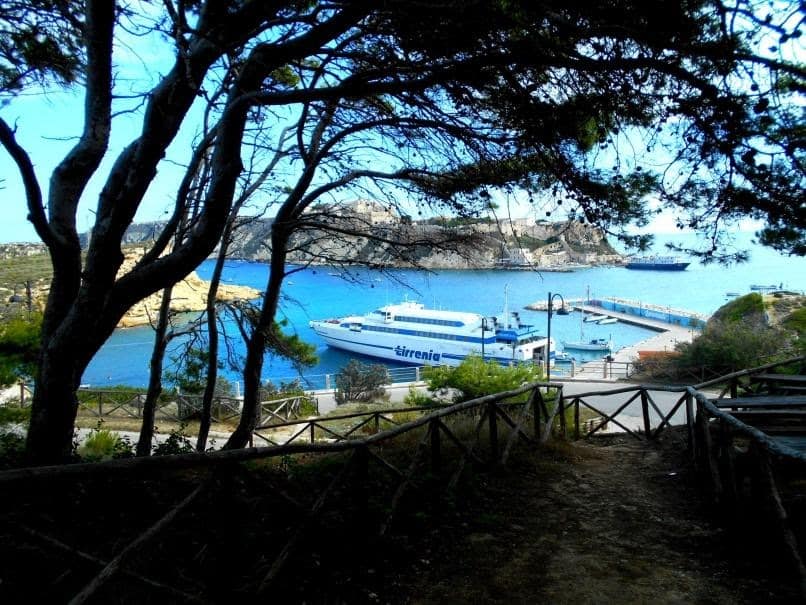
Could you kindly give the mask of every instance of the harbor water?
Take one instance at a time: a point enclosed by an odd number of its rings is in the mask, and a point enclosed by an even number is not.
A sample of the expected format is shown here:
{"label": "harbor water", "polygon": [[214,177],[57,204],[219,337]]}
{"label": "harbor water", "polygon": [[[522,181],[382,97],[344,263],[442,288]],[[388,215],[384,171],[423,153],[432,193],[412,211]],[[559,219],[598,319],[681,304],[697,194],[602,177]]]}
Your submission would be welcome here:
{"label": "harbor water", "polygon": [[[301,339],[316,346],[320,363],[305,371],[306,376],[318,376],[335,373],[350,360],[349,354],[326,346],[307,325],[310,320],[368,312],[387,303],[415,300],[434,308],[474,312],[489,316],[501,316],[505,301],[510,311],[519,311],[522,323],[533,324],[546,331],[547,312],[526,310],[527,305],[546,300],[550,292],[569,299],[603,299],[614,297],[639,301],[671,312],[678,309],[709,315],[730,299],[729,295],[750,293],[750,285],[775,283],[789,290],[806,292],[806,259],[786,257],[754,245],[750,262],[726,267],[714,264],[703,265],[695,261],[684,271],[637,271],[619,267],[595,267],[568,272],[540,272],[524,270],[443,270],[427,273],[411,270],[374,271],[360,268],[347,272],[327,267],[313,267],[294,272],[285,281],[279,319],[288,319],[287,330],[296,332]],[[148,326],[116,331],[89,366],[81,382],[97,387],[122,384],[145,386],[154,332]],[[552,315],[551,334],[561,352],[562,342],[603,338],[612,340],[615,349],[631,345],[654,334],[644,328],[620,323],[601,325],[582,321],[581,314]],[[268,273],[266,264],[236,260],[226,263],[224,282],[264,289]],[[267,357],[263,377],[276,383],[292,380],[299,375],[285,359]],[[235,326],[231,324],[227,330],[234,339],[234,356],[243,352]],[[573,352],[579,361],[601,358],[602,352]],[[197,271],[202,278],[208,278],[212,270],[213,261],[205,261]],[[235,382],[239,379],[239,371],[226,366],[222,373]],[[174,351],[182,343],[178,341],[173,344]],[[561,300],[554,297],[555,309]]]}

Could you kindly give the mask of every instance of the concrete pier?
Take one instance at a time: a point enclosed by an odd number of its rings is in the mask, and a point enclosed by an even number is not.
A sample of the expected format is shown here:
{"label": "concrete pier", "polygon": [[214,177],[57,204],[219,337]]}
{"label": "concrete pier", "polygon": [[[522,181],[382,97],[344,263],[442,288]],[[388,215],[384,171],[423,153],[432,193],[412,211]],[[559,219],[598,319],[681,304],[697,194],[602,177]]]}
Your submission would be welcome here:
{"label": "concrete pier", "polygon": [[[566,300],[567,305],[576,311],[588,314],[615,318],[620,322],[635,325],[658,333],[637,343],[613,352],[610,356],[612,363],[606,363],[601,360],[586,362],[575,367],[573,380],[599,380],[610,381],[627,378],[632,364],[638,360],[640,351],[674,351],[678,343],[691,342],[700,331],[694,326],[672,323],[653,318],[608,309],[596,304],[589,304],[583,299]],[[704,321],[703,316],[689,312],[674,310],[674,317],[678,318],[687,316],[700,321]],[[545,304],[536,303],[527,307],[534,310],[545,310]],[[570,375],[557,376],[557,380],[569,380]],[[628,301],[619,301],[622,305]],[[632,302],[638,308],[639,303]],[[652,308],[646,305],[641,308]]]}
{"label": "concrete pier", "polygon": [[658,320],[621,312],[614,311],[597,306],[582,304],[571,305],[574,310],[581,311],[590,315],[610,317],[616,318],[620,322],[645,328],[659,332],[664,332],[676,326],[672,324]]}

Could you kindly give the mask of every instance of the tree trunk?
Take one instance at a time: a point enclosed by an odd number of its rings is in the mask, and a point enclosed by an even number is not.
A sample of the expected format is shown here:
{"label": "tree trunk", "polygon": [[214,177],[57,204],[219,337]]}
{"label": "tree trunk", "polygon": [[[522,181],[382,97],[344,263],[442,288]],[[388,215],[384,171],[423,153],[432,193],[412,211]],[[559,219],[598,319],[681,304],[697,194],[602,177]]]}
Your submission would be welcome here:
{"label": "tree trunk", "polygon": [[243,375],[244,381],[244,396],[241,416],[238,426],[225,445],[225,449],[245,448],[257,423],[259,414],[259,394],[261,383],[261,376],[266,345],[266,333],[273,325],[285,272],[286,248],[291,231],[281,220],[279,214],[272,227],[272,248],[269,277],[258,321],[253,328],[246,346],[247,351]]}
{"label": "tree trunk", "polygon": [[172,295],[172,287],[163,289],[163,297],[161,303],[150,364],[149,382],[146,397],[143,408],[141,429],[136,450],[136,456],[150,456],[153,438],[155,414],[157,403],[162,391],[162,372],[163,362],[169,340],[167,336],[168,320],[170,309],[170,303]]}
{"label": "tree trunk", "polygon": [[30,464],[47,464],[67,461],[72,456],[74,423],[78,405],[76,391],[78,387],[76,376],[81,374],[70,360],[70,351],[54,348],[50,348],[42,353],[32,400],[31,419],[26,442],[27,454]]}
{"label": "tree trunk", "polygon": [[196,446],[196,451],[203,452],[206,448],[211,425],[212,407],[217,379],[219,340],[217,321],[216,299],[227,251],[232,225],[231,220],[225,229],[215,267],[211,276],[206,302],[206,317],[208,332],[208,361],[205,387],[202,400],[200,423]]}

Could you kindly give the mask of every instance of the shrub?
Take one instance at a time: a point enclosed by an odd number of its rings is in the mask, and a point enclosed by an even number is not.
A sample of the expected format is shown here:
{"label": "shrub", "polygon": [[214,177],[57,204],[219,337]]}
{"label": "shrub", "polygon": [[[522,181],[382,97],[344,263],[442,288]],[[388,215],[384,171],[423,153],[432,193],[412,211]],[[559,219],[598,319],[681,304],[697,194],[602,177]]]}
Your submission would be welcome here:
{"label": "shrub", "polygon": [[353,401],[370,401],[385,397],[385,390],[382,385],[390,384],[390,378],[386,367],[379,364],[367,365],[352,359],[335,377],[336,387],[335,398],[338,405]]}
{"label": "shrub", "polygon": [[5,432],[0,428],[0,469],[8,469],[22,466],[24,462],[25,442],[25,436],[12,431]]}
{"label": "shrub", "polygon": [[407,394],[404,398],[404,403],[413,407],[425,407],[438,405],[438,402],[426,392],[419,390],[412,386],[410,386]]}
{"label": "shrub", "polygon": [[[210,355],[208,350],[196,347],[188,347],[182,354],[172,357],[170,369],[164,372],[164,379],[167,384],[179,390],[182,394],[199,395],[204,391],[207,379],[207,371]],[[219,363],[219,369],[223,365]]]}
{"label": "shrub", "polygon": [[800,355],[806,354],[806,306],[795,310],[786,317],[782,323],[783,326],[797,334],[795,345]]}
{"label": "shrub", "polygon": [[181,424],[179,428],[171,431],[165,441],[156,445],[153,449],[153,455],[158,456],[191,453],[195,451],[195,448],[185,433],[186,424]]}
{"label": "shrub", "polygon": [[302,398],[299,405],[298,413],[300,417],[312,416],[318,414],[318,410],[316,402],[312,395],[308,395],[305,391],[300,381],[295,379],[289,382],[280,382],[279,386],[274,385],[271,381],[267,381],[259,390],[259,401],[273,401],[298,396]]}
{"label": "shrub", "polygon": [[78,448],[77,452],[80,457],[86,461],[94,462],[118,458],[124,458],[133,456],[132,445],[128,439],[106,429],[102,429],[98,428],[93,430]]}
{"label": "shrub", "polygon": [[510,366],[501,366],[496,361],[490,360],[485,361],[479,355],[470,355],[459,366],[453,367],[444,366],[434,367],[426,367],[424,371],[424,377],[431,391],[436,391],[444,389],[454,389],[457,393],[453,400],[458,402],[477,398],[485,395],[503,392],[515,389],[527,383],[540,381],[543,377],[542,369],[532,364],[521,364]]}
{"label": "shrub", "polygon": [[33,375],[38,355],[42,318],[41,314],[36,313],[28,317],[16,317],[0,324],[0,385],[10,384],[21,378],[26,378]]}
{"label": "shrub", "polygon": [[29,422],[31,414],[31,408],[25,408],[4,406],[0,406],[0,425],[11,423],[27,424]]}
{"label": "shrub", "polygon": [[763,298],[759,293],[751,293],[735,299],[724,305],[713,314],[713,320],[719,322],[728,323],[742,321],[751,321],[757,318],[762,318],[765,310]]}
{"label": "shrub", "polygon": [[690,343],[681,343],[675,348],[680,354],[675,360],[675,365],[681,369],[696,367],[706,367],[716,372],[730,372],[752,367],[791,356],[793,336],[785,330],[749,323],[717,321],[712,319],[700,335]]}

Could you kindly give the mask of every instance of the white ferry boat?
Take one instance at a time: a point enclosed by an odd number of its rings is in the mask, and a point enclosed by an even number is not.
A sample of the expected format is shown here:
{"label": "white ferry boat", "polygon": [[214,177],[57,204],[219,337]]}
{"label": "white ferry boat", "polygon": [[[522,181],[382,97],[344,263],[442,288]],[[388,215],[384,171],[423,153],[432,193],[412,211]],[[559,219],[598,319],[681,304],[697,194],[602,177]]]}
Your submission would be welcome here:
{"label": "white ferry boat", "polygon": [[[521,323],[519,313],[505,310],[503,319],[467,312],[427,309],[422,303],[404,302],[383,306],[365,315],[311,321],[310,326],[330,346],[376,358],[419,365],[457,365],[470,354],[476,354],[503,364],[514,362],[531,362],[544,365],[547,339],[532,326]],[[552,364],[555,351],[554,343],[552,338],[550,357]]]}

